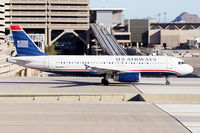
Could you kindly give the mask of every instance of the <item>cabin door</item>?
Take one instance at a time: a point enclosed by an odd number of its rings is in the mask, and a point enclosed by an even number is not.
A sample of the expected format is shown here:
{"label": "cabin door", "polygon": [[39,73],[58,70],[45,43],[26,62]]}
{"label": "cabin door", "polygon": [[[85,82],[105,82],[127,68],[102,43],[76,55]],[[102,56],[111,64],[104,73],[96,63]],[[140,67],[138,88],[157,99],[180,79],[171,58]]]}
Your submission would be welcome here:
{"label": "cabin door", "polygon": [[49,69],[49,59],[47,58],[46,57],[43,61],[43,68],[48,69]]}

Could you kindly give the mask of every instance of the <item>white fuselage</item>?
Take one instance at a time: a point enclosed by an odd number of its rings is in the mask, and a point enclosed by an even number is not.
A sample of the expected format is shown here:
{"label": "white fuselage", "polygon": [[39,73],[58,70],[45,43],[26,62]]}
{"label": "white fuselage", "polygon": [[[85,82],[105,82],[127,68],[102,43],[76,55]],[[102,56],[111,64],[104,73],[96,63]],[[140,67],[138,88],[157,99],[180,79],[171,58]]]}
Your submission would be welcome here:
{"label": "white fuselage", "polygon": [[[19,57],[14,57],[8,58],[8,61],[12,63],[17,64],[22,66],[45,71],[54,72],[90,72],[94,71],[90,68],[96,68],[104,70],[116,70],[122,72],[138,72],[143,73],[141,72],[162,73],[169,73],[177,75],[185,75],[191,73],[192,73],[193,69],[190,65],[187,64],[181,59],[165,56],[23,56]],[[103,70],[102,72],[98,72],[99,74],[103,74]]]}

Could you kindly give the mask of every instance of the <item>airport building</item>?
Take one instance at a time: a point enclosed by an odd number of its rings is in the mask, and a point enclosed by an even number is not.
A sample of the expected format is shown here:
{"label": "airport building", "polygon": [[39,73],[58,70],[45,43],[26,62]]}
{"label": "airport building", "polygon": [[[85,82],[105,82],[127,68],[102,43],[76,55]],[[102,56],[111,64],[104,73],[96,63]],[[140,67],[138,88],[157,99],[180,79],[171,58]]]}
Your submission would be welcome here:
{"label": "airport building", "polygon": [[68,44],[71,49],[76,49],[81,50],[77,53],[70,53],[73,54],[81,54],[88,53],[89,45],[93,38],[90,38],[93,31],[89,30],[91,26],[90,24],[94,23],[108,27],[108,31],[114,36],[121,45],[132,45],[145,47],[160,46],[166,46],[173,47],[193,41],[200,43],[200,23],[159,23],[155,21],[146,19],[130,19],[123,21],[123,11],[126,9],[120,8],[96,8],[90,9],[89,6],[90,0],[2,0],[0,3],[0,43],[3,43],[8,39],[4,36],[10,34],[9,27],[11,24],[15,25],[19,25],[23,27],[25,31],[29,34],[43,34],[45,41],[45,45],[51,44],[64,45]]}
{"label": "airport building", "polygon": [[105,25],[103,26],[108,27],[109,32],[111,33],[122,46],[131,43],[131,32],[128,32],[125,26],[124,27],[123,12],[126,10],[123,8],[94,8],[90,9],[90,22],[91,24],[95,23],[99,25]]}
{"label": "airport building", "polygon": [[5,4],[2,0],[0,3],[0,44],[6,43],[5,42]]}
{"label": "airport building", "polygon": [[46,36],[46,45],[55,43],[60,38],[67,33],[72,34],[74,35],[70,35],[79,38],[77,39],[83,43],[86,43],[86,36],[84,36],[86,32],[89,28],[89,0],[6,0],[1,4],[6,6],[5,7],[1,6],[1,10],[5,10],[5,14],[2,14],[5,20],[5,27],[1,29],[6,29],[8,33],[9,31],[9,27],[11,24],[16,25],[14,24],[19,25],[23,27],[27,33],[36,34],[45,34]]}
{"label": "airport building", "polygon": [[129,31],[127,32],[131,32],[131,41],[132,45],[136,46],[151,47],[175,47],[180,46],[185,44],[192,45],[192,43],[197,43],[197,47],[200,43],[200,23],[194,23],[178,22],[174,23],[174,22],[161,23],[154,20],[144,19],[128,19],[130,20],[125,20],[125,25]]}
{"label": "airport building", "polygon": [[175,23],[171,22],[167,23],[163,23],[153,22],[155,23],[150,23],[149,34],[149,38],[148,38],[150,46],[151,45],[156,45],[173,47],[186,44],[191,45],[187,43],[193,42],[192,41],[197,43],[197,46],[200,42],[199,40],[200,38],[200,23],[184,23],[186,22]]}
{"label": "airport building", "polygon": [[105,25],[111,26],[119,24],[122,24],[123,22],[123,11],[126,9],[122,8],[94,8],[90,9],[90,23],[104,24]]}

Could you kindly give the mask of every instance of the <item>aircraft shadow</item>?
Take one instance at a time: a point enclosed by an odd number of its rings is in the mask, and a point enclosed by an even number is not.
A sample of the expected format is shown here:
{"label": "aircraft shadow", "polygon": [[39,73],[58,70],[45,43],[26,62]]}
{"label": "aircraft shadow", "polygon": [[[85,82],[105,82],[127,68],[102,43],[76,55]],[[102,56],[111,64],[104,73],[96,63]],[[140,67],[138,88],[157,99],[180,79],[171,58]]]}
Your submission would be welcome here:
{"label": "aircraft shadow", "polygon": [[[80,81],[76,81],[62,80],[54,80],[57,81],[61,82],[65,84],[64,86],[60,86],[54,87],[52,88],[60,88],[71,87],[86,86],[105,86],[103,85],[99,82],[92,82]],[[126,86],[120,83],[110,83],[109,86]]]}
{"label": "aircraft shadow", "polygon": [[[57,85],[54,87],[49,87],[52,88],[64,88],[85,86],[105,86],[103,85],[99,82],[91,82],[87,81],[89,82],[83,81],[78,81],[62,80],[54,80],[51,82],[52,81],[44,82],[0,82],[0,84],[12,84],[16,85],[19,84],[38,85],[36,84],[41,85]],[[109,87],[110,86],[127,86],[127,84],[119,83],[110,83]]]}
{"label": "aircraft shadow", "polygon": [[134,85],[139,85],[150,86],[148,85],[160,86],[167,85],[165,83],[161,84],[162,83],[134,83]]}

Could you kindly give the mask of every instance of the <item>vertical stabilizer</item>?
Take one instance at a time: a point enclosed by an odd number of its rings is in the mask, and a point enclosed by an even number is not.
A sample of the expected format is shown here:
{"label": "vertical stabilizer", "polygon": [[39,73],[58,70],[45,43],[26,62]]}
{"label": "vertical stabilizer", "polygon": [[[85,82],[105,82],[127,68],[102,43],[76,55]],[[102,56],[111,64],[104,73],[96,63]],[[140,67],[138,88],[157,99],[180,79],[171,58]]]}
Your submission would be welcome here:
{"label": "vertical stabilizer", "polygon": [[38,56],[47,55],[41,51],[37,46],[30,38],[26,33],[20,26],[16,26],[12,25],[11,27],[10,25],[10,29],[11,29],[14,41],[14,44],[16,48],[17,52],[17,56]]}

